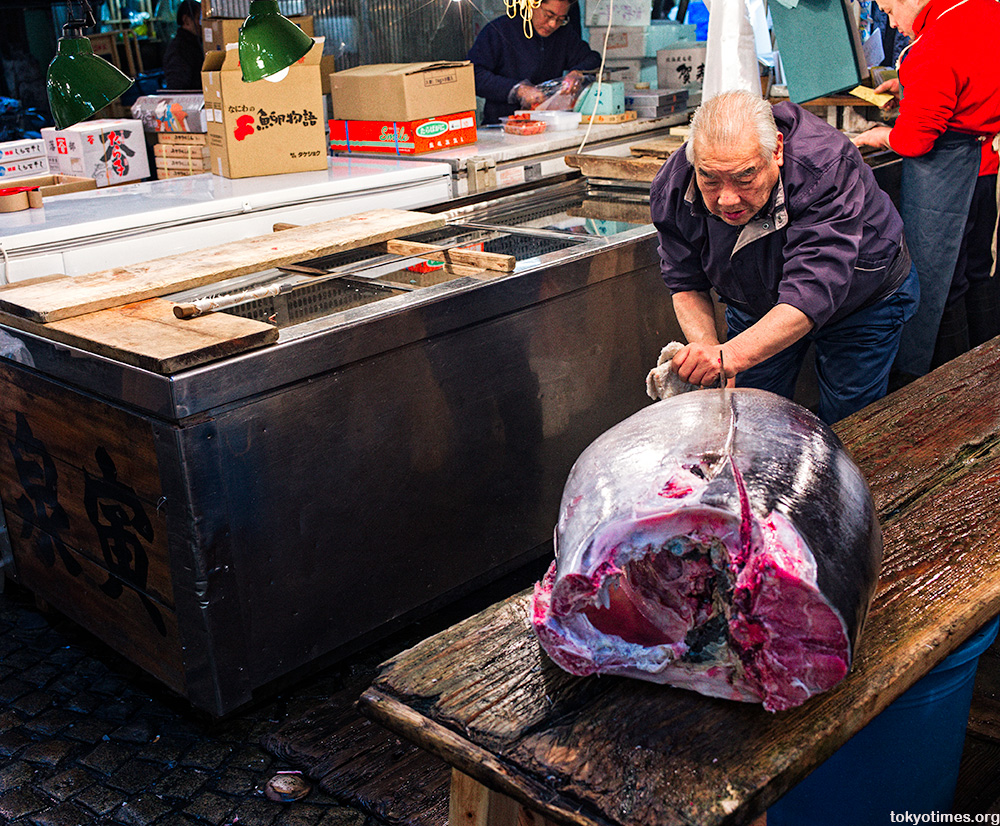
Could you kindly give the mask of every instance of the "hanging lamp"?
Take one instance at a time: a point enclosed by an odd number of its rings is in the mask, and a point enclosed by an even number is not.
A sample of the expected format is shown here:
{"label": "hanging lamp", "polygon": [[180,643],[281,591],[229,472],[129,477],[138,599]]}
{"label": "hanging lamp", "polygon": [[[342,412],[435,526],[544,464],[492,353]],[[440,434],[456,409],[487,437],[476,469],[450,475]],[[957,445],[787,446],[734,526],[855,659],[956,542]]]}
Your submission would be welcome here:
{"label": "hanging lamp", "polygon": [[275,75],[291,66],[303,57],[313,45],[313,39],[290,20],[279,13],[277,0],[251,0],[249,15],[239,31],[238,46],[242,78],[246,82],[253,82]]}
{"label": "hanging lamp", "polygon": [[117,68],[93,53],[91,41],[83,33],[85,28],[97,25],[88,1],[82,0],[84,19],[70,20],[63,25],[63,35],[58,42],[57,52],[47,69],[46,86],[50,110],[57,129],[62,129],[84,120],[106,106],[129,89],[133,81]]}

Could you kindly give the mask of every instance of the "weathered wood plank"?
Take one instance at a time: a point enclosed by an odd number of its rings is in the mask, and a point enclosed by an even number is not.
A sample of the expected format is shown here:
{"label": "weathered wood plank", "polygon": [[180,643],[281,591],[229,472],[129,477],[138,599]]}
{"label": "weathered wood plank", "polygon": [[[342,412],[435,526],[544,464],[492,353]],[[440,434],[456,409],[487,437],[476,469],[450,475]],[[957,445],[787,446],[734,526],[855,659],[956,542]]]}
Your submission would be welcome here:
{"label": "weathered wood plank", "polygon": [[734,824],[747,822],[764,810],[1000,610],[1000,524],[990,516],[1000,510],[1000,345],[983,348],[842,423],[839,429],[873,487],[884,533],[886,553],[880,583],[850,675],[839,686],[795,709],[772,715],[758,706],[717,700],[681,690],[620,678],[571,678],[549,661],[530,632],[530,594],[517,595],[389,660],[360,705],[363,712],[421,745],[479,781],[528,804],[558,823],[673,824]]}
{"label": "weathered wood plank", "polygon": [[223,313],[208,314],[189,320],[181,320],[174,316],[171,302],[156,298],[77,316],[43,324],[8,313],[0,313],[0,323],[140,368],[167,375],[278,341],[279,331],[274,325]]}
{"label": "weathered wood plank", "polygon": [[452,770],[448,826],[548,826],[550,821],[526,809],[513,799],[487,788],[474,779],[456,770]]}
{"label": "weathered wood plank", "polygon": [[50,282],[15,287],[0,294],[0,310],[39,322],[50,322],[94,312],[212,283],[223,279],[367,245],[399,236],[441,227],[446,223],[443,218],[420,212],[386,209],[372,211],[207,248]]}
{"label": "weathered wood plank", "polygon": [[641,157],[620,157],[576,154],[565,156],[564,160],[567,166],[580,169],[582,174],[588,177],[612,179],[620,179],[647,182],[651,182],[662,165],[663,161],[657,158]]}
{"label": "weathered wood plank", "polygon": [[683,136],[671,136],[649,139],[630,144],[629,148],[632,155],[642,157],[654,157],[665,159],[682,146],[686,140]]}
{"label": "weathered wood plank", "polygon": [[602,200],[596,199],[586,199],[577,207],[571,207],[566,211],[570,216],[604,220],[619,221],[643,225],[652,223],[650,208],[648,203],[636,203],[625,201]]}
{"label": "weathered wood plank", "polygon": [[380,244],[388,253],[404,256],[419,256],[427,259],[467,265],[480,269],[494,270],[501,272],[513,272],[516,264],[516,256],[455,247],[440,251],[435,245],[397,239],[391,239]]}

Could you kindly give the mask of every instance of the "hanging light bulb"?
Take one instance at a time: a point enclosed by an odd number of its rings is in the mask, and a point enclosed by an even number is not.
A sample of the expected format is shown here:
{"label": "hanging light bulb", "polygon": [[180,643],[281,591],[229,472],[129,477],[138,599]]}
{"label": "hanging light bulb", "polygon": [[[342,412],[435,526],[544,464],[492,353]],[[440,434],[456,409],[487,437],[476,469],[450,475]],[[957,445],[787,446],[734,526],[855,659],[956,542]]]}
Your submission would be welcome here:
{"label": "hanging light bulb", "polygon": [[246,82],[268,79],[300,60],[313,46],[314,40],[279,12],[277,0],[251,0],[248,17],[239,31],[238,45],[242,79]]}
{"label": "hanging light bulb", "polygon": [[83,0],[84,20],[68,20],[63,27],[63,35],[58,42],[57,53],[48,67],[46,81],[47,96],[56,128],[62,129],[88,118],[127,91],[133,81],[118,69],[94,53],[91,42],[83,33],[85,27],[97,25],[87,0]]}

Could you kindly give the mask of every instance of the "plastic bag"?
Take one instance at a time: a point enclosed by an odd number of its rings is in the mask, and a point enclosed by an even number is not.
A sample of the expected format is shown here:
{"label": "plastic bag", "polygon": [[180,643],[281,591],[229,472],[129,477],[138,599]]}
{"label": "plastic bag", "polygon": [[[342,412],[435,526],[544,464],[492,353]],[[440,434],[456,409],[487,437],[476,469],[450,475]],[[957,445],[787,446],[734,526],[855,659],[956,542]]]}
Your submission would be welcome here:
{"label": "plastic bag", "polygon": [[545,96],[542,102],[530,108],[541,110],[558,111],[569,111],[573,109],[580,95],[586,87],[594,81],[594,77],[577,71],[571,71],[565,77],[546,81],[536,86]]}

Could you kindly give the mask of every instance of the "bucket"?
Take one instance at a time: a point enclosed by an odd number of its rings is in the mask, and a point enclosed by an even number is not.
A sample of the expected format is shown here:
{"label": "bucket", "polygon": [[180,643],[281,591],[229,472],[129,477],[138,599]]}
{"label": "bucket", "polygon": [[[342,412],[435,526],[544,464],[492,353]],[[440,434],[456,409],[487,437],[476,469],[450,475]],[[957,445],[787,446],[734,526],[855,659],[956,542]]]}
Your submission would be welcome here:
{"label": "bucket", "polygon": [[993,619],[896,700],[795,787],[768,809],[766,826],[883,826],[891,822],[890,813],[947,813],[951,811],[965,737],[978,658],[996,639],[1000,617]]}

